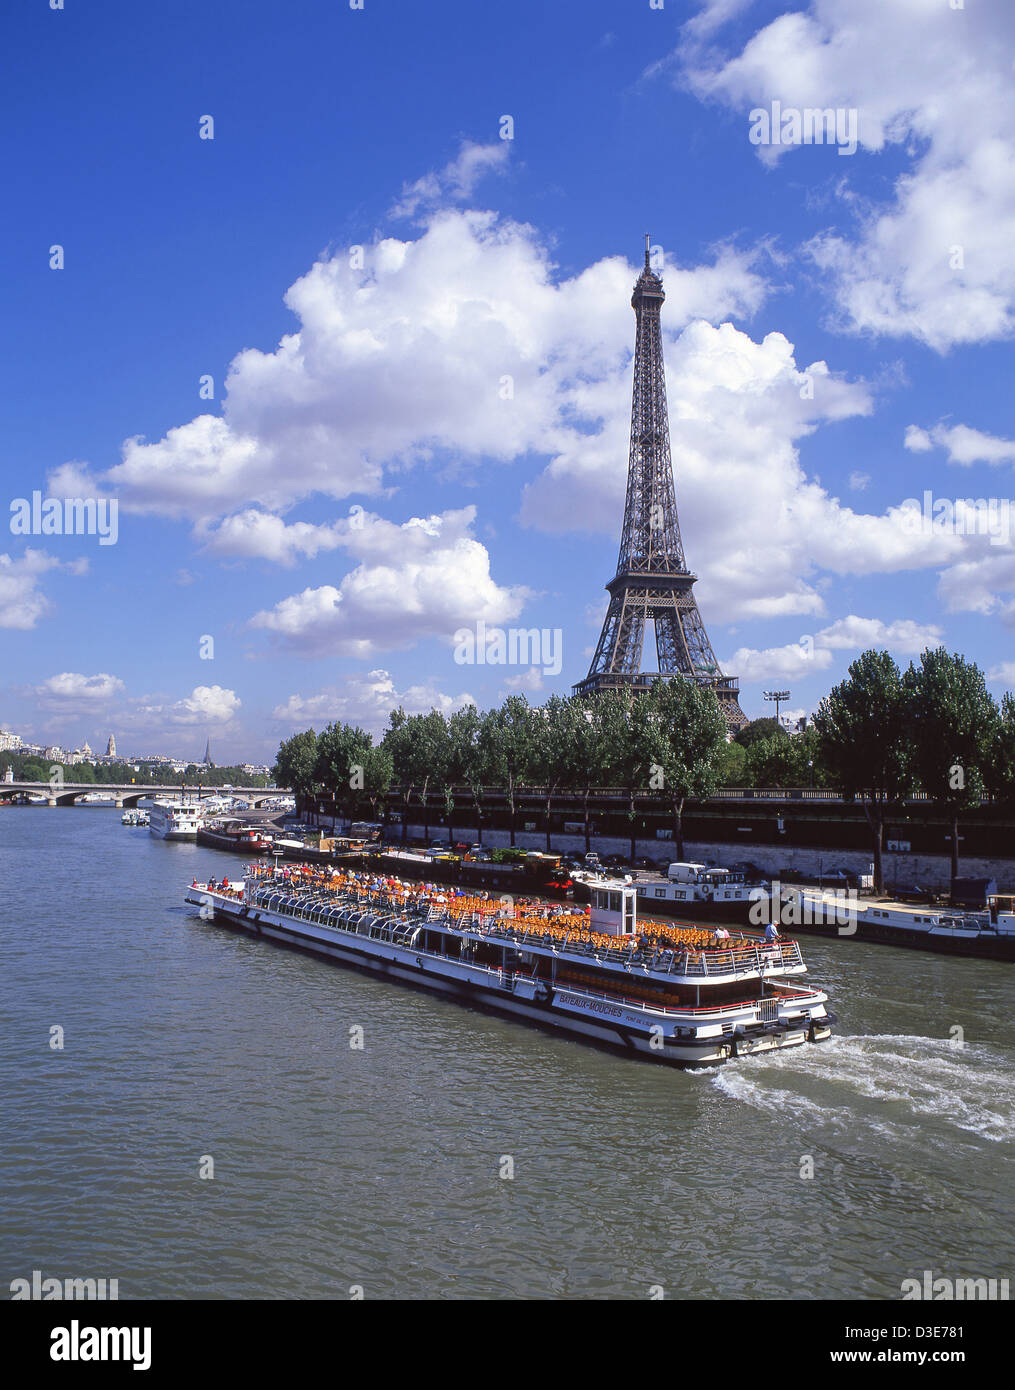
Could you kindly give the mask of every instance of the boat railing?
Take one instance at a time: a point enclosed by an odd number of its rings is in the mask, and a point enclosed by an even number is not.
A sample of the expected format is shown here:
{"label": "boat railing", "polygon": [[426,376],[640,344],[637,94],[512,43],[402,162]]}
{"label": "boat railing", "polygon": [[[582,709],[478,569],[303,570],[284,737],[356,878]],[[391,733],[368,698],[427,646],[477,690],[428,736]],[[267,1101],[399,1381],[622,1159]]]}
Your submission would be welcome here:
{"label": "boat railing", "polygon": [[[752,1011],[760,1021],[773,1021],[779,1018],[779,1008],[784,996],[767,996],[760,999],[747,999],[731,1003],[693,1006],[686,1005],[668,1005],[634,999],[627,996],[561,981],[557,986],[557,991],[599,999],[619,1004],[626,1008],[649,1013],[671,1015],[722,1015]],[[818,1002],[824,999],[824,995],[820,990],[806,991],[800,990],[784,997]]]}
{"label": "boat railing", "polygon": [[472,911],[453,914],[453,900],[441,902],[430,899],[407,900],[384,889],[368,889],[303,887],[269,879],[253,887],[249,901],[267,907],[284,906],[307,918],[313,909],[316,921],[337,911],[383,912],[397,918],[414,918],[448,926],[453,930],[505,942],[522,949],[537,946],[584,955],[599,963],[701,979],[755,974],[767,970],[803,966],[799,944],[792,940],[769,943],[745,939],[737,946],[717,950],[643,945],[640,938],[623,939],[624,945],[606,946],[591,939],[585,928],[559,935],[555,932],[515,926],[510,920]]}
{"label": "boat railing", "polygon": [[598,962],[641,968],[664,973],[703,978],[758,973],[765,969],[798,967],[804,963],[797,941],[746,945],[735,949],[693,951],[676,948],[645,948],[636,941],[624,947],[603,947],[579,932],[572,941],[569,934],[562,938],[548,932],[519,930],[501,922],[462,924],[458,928],[472,934],[508,942],[523,949],[538,946],[591,956]]}

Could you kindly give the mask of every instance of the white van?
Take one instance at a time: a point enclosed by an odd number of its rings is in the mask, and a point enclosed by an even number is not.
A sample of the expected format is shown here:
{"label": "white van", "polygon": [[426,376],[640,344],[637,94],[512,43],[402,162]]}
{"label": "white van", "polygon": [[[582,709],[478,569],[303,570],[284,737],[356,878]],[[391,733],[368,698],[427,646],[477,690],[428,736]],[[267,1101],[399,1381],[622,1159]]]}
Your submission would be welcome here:
{"label": "white van", "polygon": [[668,868],[668,878],[673,882],[696,883],[706,871],[708,866],[702,863],[688,862],[672,862]]}

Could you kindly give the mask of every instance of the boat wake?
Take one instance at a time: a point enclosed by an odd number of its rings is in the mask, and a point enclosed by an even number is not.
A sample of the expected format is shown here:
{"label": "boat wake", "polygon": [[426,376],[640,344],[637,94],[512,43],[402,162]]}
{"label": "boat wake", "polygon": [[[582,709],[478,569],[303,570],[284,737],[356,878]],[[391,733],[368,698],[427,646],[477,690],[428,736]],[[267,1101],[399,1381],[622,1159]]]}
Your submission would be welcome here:
{"label": "boat wake", "polygon": [[912,1035],[844,1035],[794,1053],[764,1054],[732,1062],[710,1077],[713,1085],[732,1099],[807,1126],[817,1122],[834,1130],[861,1124],[895,1137],[935,1121],[945,1138],[957,1129],[997,1143],[1015,1142],[1015,1104],[1011,1060],[981,1045],[955,1049],[945,1040]]}

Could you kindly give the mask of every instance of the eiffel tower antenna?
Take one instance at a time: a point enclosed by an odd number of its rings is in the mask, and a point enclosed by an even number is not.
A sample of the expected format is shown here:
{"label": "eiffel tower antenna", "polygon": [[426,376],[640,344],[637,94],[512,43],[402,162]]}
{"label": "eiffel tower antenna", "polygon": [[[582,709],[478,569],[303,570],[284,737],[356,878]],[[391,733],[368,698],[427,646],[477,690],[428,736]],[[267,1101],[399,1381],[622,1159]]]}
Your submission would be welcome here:
{"label": "eiffel tower antenna", "polygon": [[[697,577],[686,566],[678,520],[669,439],[660,313],[665,297],[661,278],[650,268],[650,238],[646,234],[645,267],[636,284],[631,302],[637,316],[628,482],[617,573],[606,586],[611,601],[587,677],[573,688],[578,695],[593,694],[610,689],[647,690],[654,679],[685,678],[715,691],[731,731],[743,727],[747,721],[739,705],[738,679],[723,674],[714,655],[692,590]],[[654,624],[658,671],[645,672],[641,670],[646,622]]]}

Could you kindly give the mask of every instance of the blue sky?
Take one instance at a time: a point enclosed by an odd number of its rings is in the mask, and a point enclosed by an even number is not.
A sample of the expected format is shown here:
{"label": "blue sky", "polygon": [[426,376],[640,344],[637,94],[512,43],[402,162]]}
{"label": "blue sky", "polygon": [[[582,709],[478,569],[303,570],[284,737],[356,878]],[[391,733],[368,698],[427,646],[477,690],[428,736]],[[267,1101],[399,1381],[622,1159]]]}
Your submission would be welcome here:
{"label": "blue sky", "polygon": [[[0,541],[0,722],[34,738],[176,752],[262,759],[291,731],[339,717],[381,728],[389,708],[491,704],[517,688],[537,701],[585,676],[614,569],[623,503],[634,320],[629,297],[647,231],[663,264],[672,446],[684,543],[711,642],[753,716],[772,685],[793,690],[790,708],[809,711],[864,645],[887,645],[903,663],[940,641],[980,662],[998,695],[1015,684],[1015,510],[1011,340],[1015,291],[1015,17],[1001,0],[950,9],[945,0],[817,0],[786,3],[467,3],[233,3],[49,8],[43,0],[5,14],[3,266],[7,336],[0,418],[0,460],[7,497],[117,497],[117,544],[84,535],[6,535]],[[453,634],[477,624],[561,629],[563,669],[457,664]],[[857,146],[751,143],[751,111],[830,109],[856,121]],[[928,492],[939,511],[931,526],[904,505]]]}

